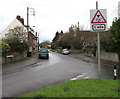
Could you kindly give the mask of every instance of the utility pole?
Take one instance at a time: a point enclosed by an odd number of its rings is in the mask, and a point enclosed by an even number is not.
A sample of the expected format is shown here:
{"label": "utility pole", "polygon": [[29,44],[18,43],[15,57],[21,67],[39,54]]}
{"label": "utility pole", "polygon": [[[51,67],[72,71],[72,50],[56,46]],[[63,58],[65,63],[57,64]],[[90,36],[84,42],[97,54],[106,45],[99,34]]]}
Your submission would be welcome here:
{"label": "utility pole", "polygon": [[28,40],[28,47],[27,56],[30,57],[31,55],[31,53],[29,51],[29,45],[30,47],[29,42],[29,7],[27,7],[27,28]]}
{"label": "utility pole", "polygon": [[29,44],[30,44],[30,40],[29,29],[30,28],[29,25],[29,14],[30,16],[29,10],[32,9],[33,11],[32,15],[35,15],[35,11],[34,8],[31,8],[27,7],[27,28],[28,38],[28,46],[29,46],[27,54],[28,57],[31,57],[32,53],[32,48]]}
{"label": "utility pole", "polygon": [[38,52],[39,50],[39,31],[38,33]]}
{"label": "utility pole", "polygon": [[[100,80],[100,38],[99,31],[97,31],[97,43],[98,55],[98,74]],[[96,1],[96,10],[98,10],[98,1]]]}
{"label": "utility pole", "polygon": [[79,29],[79,21],[78,23],[78,31]]}
{"label": "utility pole", "polygon": [[[27,7],[27,27],[28,39],[28,46],[29,44],[29,7]],[[29,49],[28,47],[28,51],[29,53]]]}
{"label": "utility pole", "polygon": [[29,7],[27,7],[27,32],[29,32]]}
{"label": "utility pole", "polygon": [[[27,32],[29,32],[29,15],[33,15],[35,16],[35,12],[34,8],[31,8],[27,7]],[[33,11],[32,14],[29,13],[29,10],[32,10]]]}

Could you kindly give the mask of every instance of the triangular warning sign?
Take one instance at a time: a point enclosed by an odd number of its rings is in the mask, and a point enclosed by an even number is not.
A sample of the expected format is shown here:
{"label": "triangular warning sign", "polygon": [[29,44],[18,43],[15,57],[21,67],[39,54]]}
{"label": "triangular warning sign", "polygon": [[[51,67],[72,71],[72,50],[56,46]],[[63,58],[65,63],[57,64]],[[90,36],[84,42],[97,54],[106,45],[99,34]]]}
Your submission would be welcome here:
{"label": "triangular warning sign", "polygon": [[97,10],[97,11],[94,16],[91,22],[91,23],[95,24],[93,23],[106,23],[106,21],[102,14],[101,14],[100,10]]}

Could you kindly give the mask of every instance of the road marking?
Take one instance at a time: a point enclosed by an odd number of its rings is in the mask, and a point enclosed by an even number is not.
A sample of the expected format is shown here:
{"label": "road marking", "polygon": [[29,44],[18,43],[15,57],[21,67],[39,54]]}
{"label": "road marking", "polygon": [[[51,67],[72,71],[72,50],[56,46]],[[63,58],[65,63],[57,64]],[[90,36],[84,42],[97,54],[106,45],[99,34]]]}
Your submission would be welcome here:
{"label": "road marking", "polygon": [[84,77],[84,79],[88,79],[90,77]]}
{"label": "road marking", "polygon": [[81,75],[79,75],[69,80],[78,80],[76,79],[84,77],[85,79],[89,78],[90,77],[85,77],[87,74],[88,73],[84,73]]}
{"label": "road marking", "polygon": [[73,79],[69,79],[72,80],[77,80],[77,78],[71,78]]}

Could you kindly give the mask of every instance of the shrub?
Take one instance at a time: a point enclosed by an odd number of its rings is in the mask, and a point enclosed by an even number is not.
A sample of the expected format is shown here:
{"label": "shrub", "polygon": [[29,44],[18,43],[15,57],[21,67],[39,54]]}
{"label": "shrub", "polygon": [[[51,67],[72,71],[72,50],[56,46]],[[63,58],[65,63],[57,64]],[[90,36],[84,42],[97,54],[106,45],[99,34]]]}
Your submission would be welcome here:
{"label": "shrub", "polygon": [[8,43],[3,41],[0,41],[0,55],[5,56],[7,53],[8,55],[9,50],[10,52],[10,47]]}

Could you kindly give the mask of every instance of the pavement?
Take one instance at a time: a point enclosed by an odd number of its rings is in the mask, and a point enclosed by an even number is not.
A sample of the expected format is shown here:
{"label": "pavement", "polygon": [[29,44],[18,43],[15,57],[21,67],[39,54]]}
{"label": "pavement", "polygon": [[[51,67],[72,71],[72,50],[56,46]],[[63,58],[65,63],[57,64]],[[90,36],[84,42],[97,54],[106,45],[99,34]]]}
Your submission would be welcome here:
{"label": "pavement", "polygon": [[[89,56],[85,53],[71,53],[69,56],[79,59],[83,61],[89,62],[93,63],[98,64],[97,61],[97,57],[92,56],[94,57]],[[111,66],[112,65],[113,66],[115,64],[120,67],[120,62],[116,62],[104,60],[101,60],[101,64]]]}
{"label": "pavement", "polygon": [[16,62],[2,65],[2,69],[3,75],[6,71],[7,72],[20,69],[30,66],[31,66],[37,63],[38,62],[40,62],[40,59],[38,59],[38,53],[35,53],[34,55],[33,53],[31,57],[27,57],[23,59]]}
{"label": "pavement", "polygon": [[83,61],[95,63],[97,63],[97,58],[95,57],[90,57],[88,56],[84,53],[73,53],[69,54],[69,56],[79,59]]}
{"label": "pavement", "polygon": [[[83,53],[82,54],[80,53],[71,53],[69,56],[79,59],[83,61],[93,63],[97,65],[98,64],[97,57],[92,56],[94,57],[87,56],[87,54]],[[120,62],[116,62],[104,60],[103,61],[102,59],[100,63],[102,67],[105,67],[109,69],[109,67],[112,67],[114,70],[114,65],[118,66],[117,67],[116,70],[117,68],[117,74],[118,72],[117,76],[118,74],[118,79],[120,79]]]}

